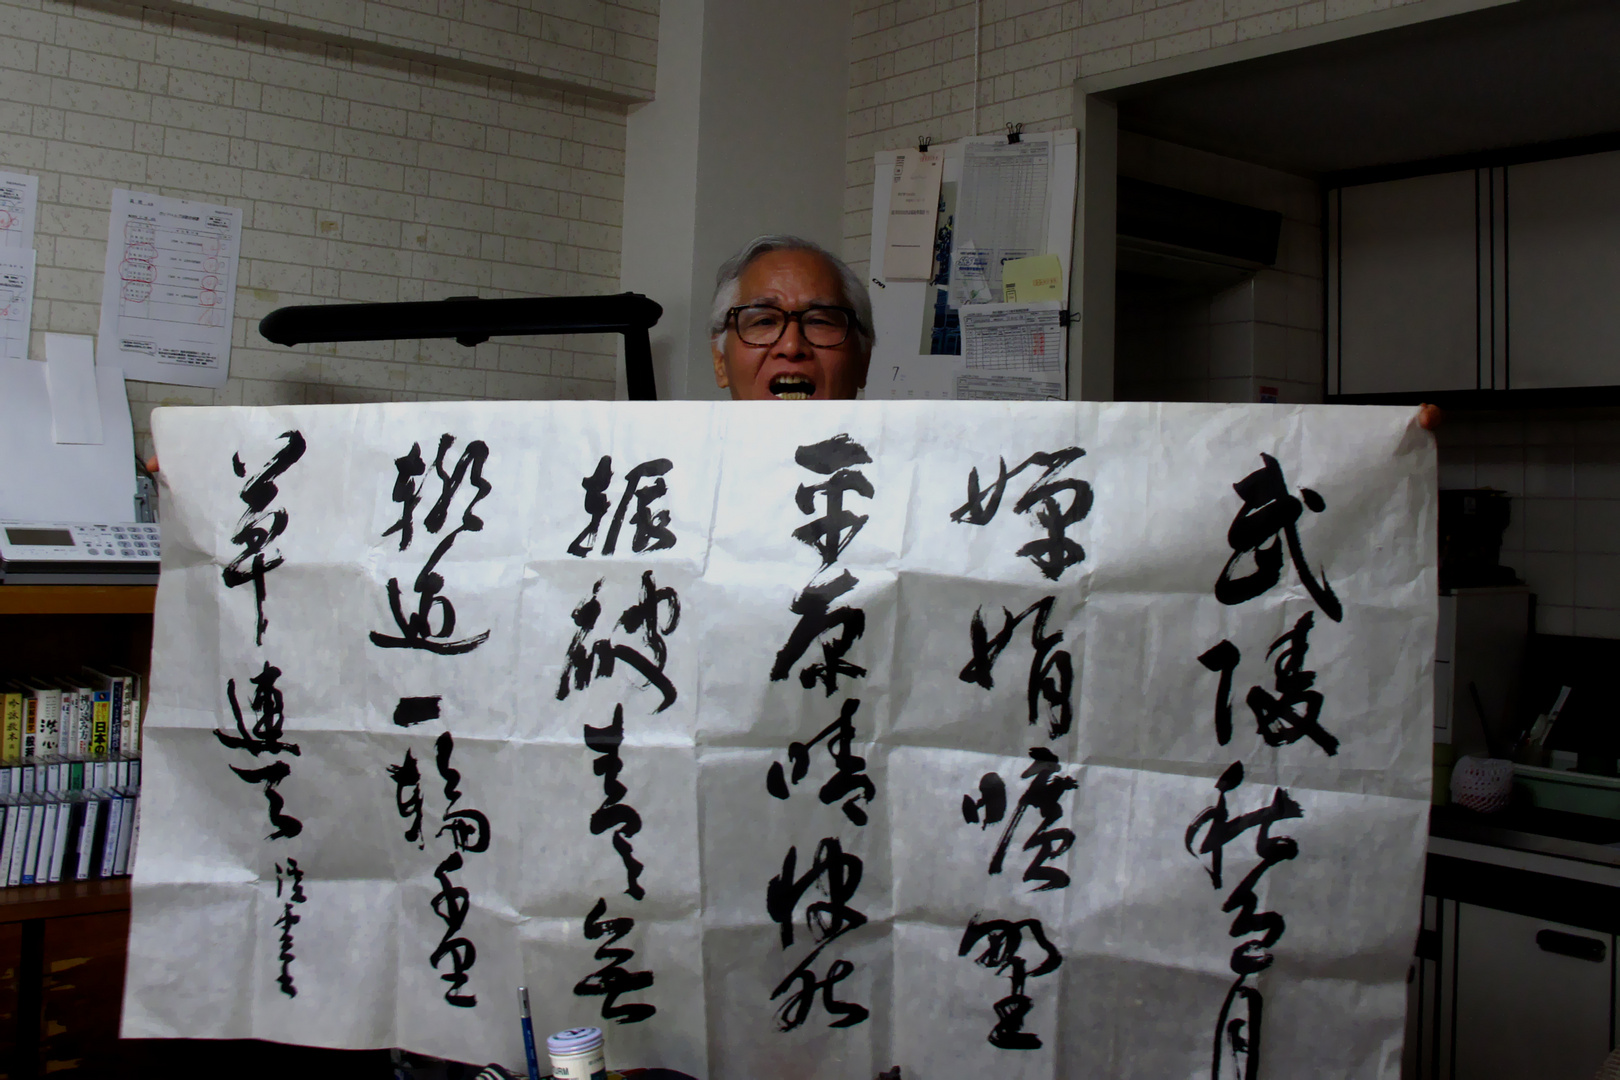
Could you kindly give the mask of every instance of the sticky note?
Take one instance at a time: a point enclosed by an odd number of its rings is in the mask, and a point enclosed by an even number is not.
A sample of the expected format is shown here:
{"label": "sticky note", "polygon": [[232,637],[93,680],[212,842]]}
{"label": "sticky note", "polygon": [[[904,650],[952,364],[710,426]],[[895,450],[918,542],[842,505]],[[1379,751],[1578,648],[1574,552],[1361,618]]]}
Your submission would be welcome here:
{"label": "sticky note", "polygon": [[1002,267],[1005,303],[1023,303],[1064,299],[1062,268],[1057,254],[1048,254],[1007,261]]}

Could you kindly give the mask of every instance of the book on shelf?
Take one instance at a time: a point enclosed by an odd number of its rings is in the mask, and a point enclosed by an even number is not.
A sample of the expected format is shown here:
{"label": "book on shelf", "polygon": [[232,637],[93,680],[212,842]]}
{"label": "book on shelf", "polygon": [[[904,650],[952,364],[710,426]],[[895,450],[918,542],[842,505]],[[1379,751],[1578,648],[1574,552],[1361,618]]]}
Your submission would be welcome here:
{"label": "book on shelf", "polygon": [[135,756],[140,741],[139,676],[125,669],[107,666],[60,677],[18,676],[0,677],[0,887],[120,876],[128,874],[138,834],[139,761]]}
{"label": "book on shelf", "polygon": [[0,796],[0,885],[10,886],[127,876],[136,843],[139,794],[136,788],[126,787],[21,793]]}

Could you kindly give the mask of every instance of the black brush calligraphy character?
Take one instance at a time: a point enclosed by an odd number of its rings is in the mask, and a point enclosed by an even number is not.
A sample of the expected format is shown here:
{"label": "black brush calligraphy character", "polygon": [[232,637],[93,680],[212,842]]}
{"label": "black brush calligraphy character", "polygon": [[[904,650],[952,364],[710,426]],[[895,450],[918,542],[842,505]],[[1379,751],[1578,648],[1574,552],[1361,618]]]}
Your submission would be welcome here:
{"label": "black brush calligraphy character", "polygon": [[1028,721],[1032,726],[1038,723],[1042,706],[1046,709],[1049,737],[1056,740],[1066,734],[1072,725],[1073,664],[1069,651],[1055,649],[1065,638],[1061,630],[1048,634],[1046,627],[1055,603],[1055,595],[1036,602],[1016,616],[1003,607],[1003,627],[993,638],[989,636],[981,608],[976,610],[970,624],[971,658],[959,674],[959,679],[989,689],[994,687],[993,671],[997,659],[1010,643],[1017,627],[1031,616],[1031,641],[1033,652],[1026,688]]}
{"label": "black brush calligraphy character", "polygon": [[292,903],[304,903],[308,899],[301,886],[306,874],[300,869],[296,859],[288,858],[284,869],[280,863],[276,864],[277,880],[277,898],[282,897],[283,879],[283,874],[289,879],[288,900]]}
{"label": "black brush calligraphy character", "polygon": [[1292,629],[1273,642],[1267,652],[1268,658],[1275,655],[1274,668],[1276,697],[1257,685],[1249,690],[1245,700],[1255,717],[1259,733],[1269,746],[1276,747],[1291,744],[1307,736],[1330,756],[1337,755],[1340,741],[1320,725],[1319,718],[1324,701],[1323,694],[1313,689],[1316,672],[1303,669],[1315,613],[1306,611]]}
{"label": "black brush calligraphy character", "polygon": [[623,706],[616,704],[612,723],[606,727],[584,726],[584,740],[588,748],[597,755],[592,770],[603,779],[604,800],[592,814],[589,825],[592,836],[613,830],[612,843],[625,869],[627,884],[625,893],[638,901],[644,898],[645,890],[638,882],[645,865],[635,858],[631,839],[641,830],[642,820],[635,808],[622,803],[628,789],[618,778],[623,766],[620,750],[624,736]]}
{"label": "black brush calligraphy character", "polygon": [[1222,746],[1229,744],[1232,735],[1232,690],[1234,675],[1241,658],[1241,653],[1231,641],[1224,639],[1197,657],[1206,669],[1220,674],[1214,717],[1214,724],[1218,742]]}
{"label": "black brush calligraphy character", "polygon": [[436,868],[435,875],[441,890],[430,901],[433,912],[446,926],[443,937],[430,955],[430,964],[436,971],[444,959],[450,959],[451,970],[440,975],[441,980],[450,984],[443,997],[446,1002],[457,1007],[474,1007],[477,1003],[477,996],[460,992],[470,979],[468,973],[476,963],[477,948],[469,938],[457,937],[471,908],[468,889],[454,884],[449,875],[463,867],[463,861],[459,852],[452,852]]}
{"label": "black brush calligraphy character", "polygon": [[592,678],[592,666],[593,650],[586,646],[586,638],[594,629],[602,611],[598,596],[605,579],[600,579],[593,586],[591,596],[575,607],[571,616],[576,628],[567,650],[567,657],[556,694],[556,700],[565,700],[571,689],[582,690],[588,686]]}
{"label": "black brush calligraphy character", "polygon": [[875,493],[872,485],[854,465],[871,464],[872,459],[863,446],[852,441],[848,434],[841,434],[820,443],[798,447],[794,458],[800,466],[830,478],[826,482],[814,485],[800,485],[795,501],[803,514],[816,513],[815,501],[818,495],[825,499],[826,509],[822,516],[793,531],[793,536],[817,551],[821,556],[823,569],[832,565],[869,519],[869,515],[859,515],[844,507],[844,497],[851,492],[872,500]]}
{"label": "black brush calligraphy character", "polygon": [[1214,1041],[1211,1080],[1222,1080],[1223,1050],[1230,1053],[1232,1061],[1231,1075],[1238,1080],[1259,1080],[1261,1057],[1259,1051],[1263,1013],[1263,997],[1257,988],[1247,985],[1247,976],[1239,976],[1230,989],[1218,1014]]}
{"label": "black brush calligraphy character", "polygon": [[293,927],[301,922],[301,918],[295,914],[293,904],[289,902],[283,905],[283,911],[272,924],[281,930],[279,942],[278,957],[280,970],[276,980],[282,993],[289,997],[297,997],[295,981],[291,973],[291,966],[297,955],[292,951],[294,943]]}
{"label": "black brush calligraphy character", "polygon": [[599,528],[611,504],[606,494],[613,476],[611,455],[603,455],[594,472],[581,480],[581,487],[585,490],[584,507],[591,520],[568,546],[567,553],[585,559],[595,545]]}
{"label": "black brush calligraphy character", "polygon": [[674,588],[659,588],[651,571],[644,571],[639,599],[622,613],[615,626],[639,635],[651,657],[628,645],[613,642],[610,638],[600,638],[586,648],[586,638],[594,630],[601,613],[601,605],[597,598],[602,582],[597,582],[590,597],[574,609],[573,618],[577,629],[571,641],[556,697],[564,701],[572,690],[583,690],[595,677],[612,677],[618,662],[626,663],[646,680],[646,684],[658,690],[662,698],[654,713],[662,712],[678,699],[678,691],[664,671],[668,651],[663,635],[673,632],[679,624],[680,604]]}
{"label": "black brush calligraphy character", "polygon": [[[671,587],[659,588],[650,569],[642,573],[639,599],[622,613],[617,625],[634,634],[640,634],[645,645],[654,658],[657,670],[662,673],[667,657],[667,647],[663,636],[674,632],[679,624],[681,609],[676,590]],[[667,613],[660,619],[660,611],[667,607]]]}
{"label": "black brush calligraphy character", "polygon": [[824,583],[808,585],[791,604],[789,610],[800,618],[788,640],[776,655],[770,674],[771,681],[783,681],[791,675],[794,666],[811,646],[824,635],[836,631],[836,636],[821,642],[823,661],[806,665],[799,673],[800,684],[808,690],[821,681],[828,698],[838,691],[838,678],[858,678],[866,676],[867,670],[843,658],[864,632],[866,622],[864,610],[846,606],[832,609],[832,602],[854,589],[859,580],[845,570],[838,577]]}
{"label": "black brush calligraphy character", "polygon": [[[676,544],[676,535],[669,529],[670,513],[664,509],[653,512],[650,505],[666,493],[667,488],[662,476],[671,470],[672,462],[661,458],[638,464],[625,475],[626,487],[603,545],[603,554],[613,554],[626,509],[633,495],[637,507],[630,518],[633,529],[631,546],[634,553],[670,549]],[[657,478],[643,488],[641,482],[649,477]]]}
{"label": "black brush calligraphy character", "polygon": [[[624,491],[601,545],[600,555],[615,555],[620,533],[632,500],[637,508],[628,516],[632,527],[631,549],[638,554],[672,548],[678,540],[669,526],[671,515],[667,509],[653,510],[653,504],[667,493],[667,485],[663,477],[673,469],[670,459],[658,458],[635,465],[624,476]],[[590,554],[597,542],[597,535],[610,503],[606,493],[613,477],[611,456],[604,455],[593,474],[580,481],[585,493],[584,506],[591,520],[568,547],[569,554],[584,558]]]}
{"label": "black brush calligraphy character", "polygon": [[280,967],[277,982],[282,993],[289,997],[297,997],[297,989],[290,969],[296,957],[293,951],[294,941],[293,929],[302,919],[294,913],[294,905],[305,903],[307,898],[302,887],[304,872],[299,869],[296,859],[288,858],[285,869],[280,863],[276,864],[276,895],[279,900],[283,895],[284,878],[290,880],[287,898],[282,913],[272,924],[280,929],[278,960]]}
{"label": "black brush calligraphy character", "polygon": [[634,929],[635,919],[628,917],[604,918],[607,908],[605,898],[599,898],[585,919],[584,936],[591,941],[607,938],[595,951],[594,959],[607,962],[605,966],[582,979],[573,987],[573,993],[580,997],[600,996],[604,998],[601,1009],[601,1017],[622,1024],[640,1023],[657,1014],[656,1006],[643,1002],[618,1004],[619,997],[628,994],[637,994],[653,987],[655,980],[654,972],[626,970],[624,966],[636,957],[633,949],[612,947]]}
{"label": "black brush calligraphy character", "polygon": [[1218,795],[1216,804],[1201,811],[1187,829],[1184,842],[1189,853],[1197,857],[1210,856],[1205,868],[1215,889],[1221,889],[1223,880],[1223,863],[1222,854],[1224,847],[1250,829],[1259,829],[1257,848],[1262,844],[1270,844],[1270,826],[1282,820],[1304,817],[1302,809],[1283,787],[1276,789],[1271,804],[1258,810],[1231,817],[1227,807],[1227,795],[1243,783],[1244,771],[1241,762],[1235,762],[1222,773],[1216,784]]}
{"label": "black brush calligraphy character", "polygon": [[1016,554],[1029,559],[1047,579],[1058,580],[1064,571],[1085,559],[1084,547],[1067,536],[1067,530],[1087,517],[1094,503],[1094,492],[1088,482],[1071,478],[1058,478],[1056,474],[1086,455],[1082,448],[1070,447],[1056,451],[1033,453],[1013,470],[1008,470],[1004,457],[998,459],[998,478],[987,488],[982,487],[977,466],[969,471],[966,502],[950,514],[952,522],[983,526],[993,520],[1002,502],[1008,482],[1031,466],[1043,470],[1014,504],[1015,513],[1031,514],[1045,531],[1045,536],[1022,546]]}
{"label": "black brush calligraphy character", "polygon": [[[968,956],[981,940],[985,942],[985,951],[973,960],[975,964],[1010,978],[1010,994],[993,1004],[997,1020],[986,1041],[999,1049],[1028,1050],[1040,1049],[1043,1044],[1038,1033],[1023,1031],[1024,1022],[1034,1003],[1025,991],[1027,979],[1042,977],[1056,970],[1063,962],[1063,955],[1049,940],[1039,919],[981,921],[975,915],[969,922],[959,945],[959,956]],[[1034,967],[1021,953],[1026,940],[1037,950]]]}
{"label": "black brush calligraphy character", "polygon": [[[1040,823],[1023,845],[1023,850],[1035,853],[1023,875],[1025,882],[1040,882],[1034,891],[1047,891],[1068,887],[1071,877],[1065,872],[1045,864],[1067,853],[1074,843],[1075,835],[1071,829],[1055,827],[1064,814],[1061,798],[1078,787],[1078,780],[1060,774],[1061,764],[1055,755],[1042,746],[1029,749],[1031,761],[1020,776],[1029,781],[1003,831],[988,868],[988,873],[994,875],[1002,872],[1006,852],[1026,811],[1034,808],[1040,816]],[[989,798],[1000,784],[1001,807],[1005,807],[1005,786],[997,775],[994,785],[988,781],[994,774],[988,774],[980,783],[981,791]],[[968,811],[978,807],[968,795],[964,800],[964,816],[970,824],[978,822]]]}
{"label": "black brush calligraphy character", "polygon": [[[288,523],[288,514],[284,508],[265,513],[279,492],[275,481],[303,456],[307,443],[299,431],[282,432],[283,445],[260,472],[254,475],[240,491],[240,499],[247,507],[239,522],[231,543],[243,546],[243,551],[222,569],[222,581],[228,589],[252,582],[254,590],[256,610],[255,643],[261,646],[268,623],[264,611],[266,575],[284,563],[281,554],[267,555],[267,546],[283,533]],[[246,478],[246,468],[239,455],[232,455],[232,470],[238,478]]]}
{"label": "black brush calligraphy character", "polygon": [[[842,708],[839,717],[806,743],[792,742],[788,749],[791,772],[791,784],[796,785],[807,775],[811,750],[825,739],[827,752],[834,766],[835,774],[820,788],[819,799],[825,806],[846,799],[841,808],[851,822],[862,827],[869,821],[864,806],[876,796],[876,786],[866,774],[866,759],[852,752],[855,738],[854,716],[860,705],[860,699],[848,699]],[[780,762],[773,762],[767,774],[767,791],[779,800],[789,798],[789,780]]]}
{"label": "black brush calligraphy character", "polygon": [[400,765],[387,765],[387,771],[396,786],[396,809],[400,817],[409,823],[403,835],[407,842],[415,843],[419,849],[424,847],[422,824],[424,802],[421,787],[421,778],[418,764],[413,752],[407,749]]}
{"label": "black brush calligraphy character", "polygon": [[382,533],[383,538],[397,533],[401,536],[398,550],[402,552],[408,549],[414,534],[414,515],[421,498],[421,480],[426,470],[426,465],[422,457],[419,443],[413,443],[411,450],[405,455],[395,460],[396,478],[392,493],[392,500],[401,506],[401,518]]}
{"label": "black brush calligraphy character", "polygon": [[999,774],[992,772],[983,775],[979,782],[979,796],[976,800],[970,793],[963,796],[962,809],[964,821],[969,824],[980,824],[982,830],[987,830],[991,825],[1001,822],[1005,816],[1007,805],[1007,795],[1005,783]]}
{"label": "black brush calligraphy character", "polygon": [[441,696],[425,696],[423,697],[405,697],[398,700],[392,718],[393,723],[400,727],[409,727],[441,717]]}
{"label": "black brush calligraphy character", "polygon": [[[1287,481],[1276,458],[1262,452],[1263,466],[1232,486],[1244,503],[1228,529],[1228,542],[1233,551],[1215,584],[1215,596],[1222,604],[1235,605],[1256,598],[1281,582],[1284,546],[1307,591],[1325,614],[1336,622],[1343,620],[1342,606],[1323,574],[1320,580],[1312,572],[1299,538],[1298,523],[1306,507],[1318,514],[1325,509],[1325,501],[1312,489],[1300,489],[1303,502],[1289,491]],[[1251,557],[1255,568],[1247,574],[1235,577],[1233,571],[1245,556]]]}
{"label": "black brush calligraphy character", "polygon": [[266,839],[289,839],[300,834],[304,828],[300,819],[284,813],[285,799],[275,788],[290,775],[290,766],[284,761],[277,761],[258,769],[243,769],[233,765],[229,767],[244,781],[250,783],[263,783],[268,810],[268,818],[275,830]]}
{"label": "black brush calligraphy character", "polygon": [[234,718],[238,734],[232,735],[217,729],[213,732],[222,745],[234,749],[246,749],[256,757],[261,753],[301,755],[298,744],[281,742],[285,723],[284,696],[275,684],[282,671],[265,661],[260,673],[249,680],[255,688],[249,707],[257,717],[250,731],[245,723],[242,709],[237,697],[235,679],[227,681],[227,699]]}
{"label": "black brush calligraphy character", "polygon": [[458,787],[461,777],[460,772],[451,766],[454,747],[454,739],[451,733],[447,731],[440,734],[435,742],[437,770],[443,782],[443,789],[448,808],[453,807],[460,798],[462,793]]}
{"label": "black brush calligraphy character", "polygon": [[833,1028],[850,1028],[869,1019],[870,1011],[859,1003],[840,1000],[834,995],[838,985],[856,970],[850,961],[840,958],[830,964],[825,977],[818,979],[811,967],[819,959],[821,951],[819,947],[792,969],[786,978],[773,989],[770,1000],[788,995],[776,1012],[778,1030],[785,1032],[799,1028],[807,1019],[819,993],[823,1009],[830,1015],[838,1017],[826,1026]]}
{"label": "black brush calligraphy character", "polygon": [[1199,814],[1186,831],[1185,847],[1195,857],[1210,856],[1205,868],[1215,889],[1223,887],[1223,847],[1251,829],[1256,830],[1255,850],[1260,862],[1232,889],[1221,910],[1237,913],[1228,933],[1236,939],[1252,934],[1259,935],[1240,942],[1231,955],[1230,967],[1237,975],[1216,1021],[1211,1072],[1212,1080],[1219,1080],[1226,1055],[1231,1054],[1234,1076],[1254,1080],[1260,1075],[1260,1027],[1264,998],[1257,988],[1247,985],[1247,978],[1271,966],[1275,958],[1269,950],[1282,935],[1287,925],[1279,912],[1258,912],[1259,900],[1254,888],[1262,876],[1278,863],[1296,858],[1299,848],[1293,837],[1271,836],[1271,827],[1280,821],[1304,817],[1301,807],[1283,788],[1277,788],[1269,805],[1248,813],[1231,817],[1226,797],[1243,783],[1244,773],[1240,762],[1232,764],[1217,781],[1218,800]]}
{"label": "black brush calligraphy character", "polygon": [[[1060,465],[1048,469],[1025,493],[1014,506],[1014,511],[1023,515],[1032,512],[1036,522],[1046,530],[1046,535],[1019,548],[1016,554],[1029,559],[1049,580],[1058,580],[1066,569],[1085,560],[1085,551],[1081,544],[1067,536],[1067,530],[1087,517],[1094,503],[1093,490],[1088,482],[1071,478],[1049,479]],[[1069,501],[1065,504],[1060,499],[1066,493]]]}
{"label": "black brush calligraphy character", "polygon": [[[416,609],[407,614],[402,603],[402,590],[397,578],[391,578],[386,586],[390,609],[400,633],[399,637],[371,631],[370,640],[381,648],[411,648],[443,655],[460,655],[478,648],[490,636],[487,630],[475,636],[455,640],[456,612],[453,604],[442,592],[446,581],[436,568],[463,532],[481,532],[484,522],[473,510],[493,489],[482,473],[488,458],[488,447],[481,439],[469,442],[450,473],[445,470],[445,460],[456,440],[449,433],[442,435],[432,468],[440,484],[440,494],[421,522],[425,530],[441,538],[412,584],[418,598]],[[440,535],[447,521],[450,503],[465,482],[474,493],[463,508],[459,525]],[[397,523],[389,531],[400,530],[403,542],[406,529]],[[411,495],[410,509],[421,499],[419,495]]]}
{"label": "black brush calligraphy character", "polygon": [[806,891],[817,885],[828,899],[807,904],[804,917],[806,926],[816,941],[826,943],[865,924],[866,917],[850,905],[863,875],[863,861],[857,856],[845,853],[838,839],[830,837],[822,840],[810,865],[802,877],[796,876],[797,848],[791,846],[785,858],[781,874],[772,878],[767,888],[766,901],[767,914],[779,925],[782,946],[785,950],[794,943],[795,912]]}
{"label": "black brush calligraphy character", "polygon": [[487,851],[491,836],[490,826],[486,815],[477,809],[464,808],[445,813],[440,830],[436,831],[436,836],[450,835],[452,844],[457,851],[472,853],[481,853]]}

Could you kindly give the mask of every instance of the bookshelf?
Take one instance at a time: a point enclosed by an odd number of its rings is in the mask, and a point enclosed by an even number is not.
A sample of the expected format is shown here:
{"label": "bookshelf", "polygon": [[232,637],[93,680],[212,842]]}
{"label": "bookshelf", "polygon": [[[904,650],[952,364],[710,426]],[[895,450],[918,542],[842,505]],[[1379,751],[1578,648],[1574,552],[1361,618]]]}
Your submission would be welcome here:
{"label": "bookshelf", "polygon": [[[122,1065],[118,1035],[130,906],[130,880],[121,878],[0,888],[0,1079],[19,1080],[51,1074],[102,1075]],[[117,665],[140,672],[143,696],[149,671],[156,586],[100,585],[0,585],[0,672],[15,674],[73,672],[84,666]]]}

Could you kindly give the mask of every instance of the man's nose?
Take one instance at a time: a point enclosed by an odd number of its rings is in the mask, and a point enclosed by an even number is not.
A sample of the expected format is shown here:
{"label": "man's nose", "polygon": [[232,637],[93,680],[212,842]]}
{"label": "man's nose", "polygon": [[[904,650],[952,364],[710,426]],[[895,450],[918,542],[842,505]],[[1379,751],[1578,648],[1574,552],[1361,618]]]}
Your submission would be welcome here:
{"label": "man's nose", "polygon": [[808,359],[811,354],[811,346],[804,335],[800,319],[789,319],[773,349],[774,355],[790,359]]}

